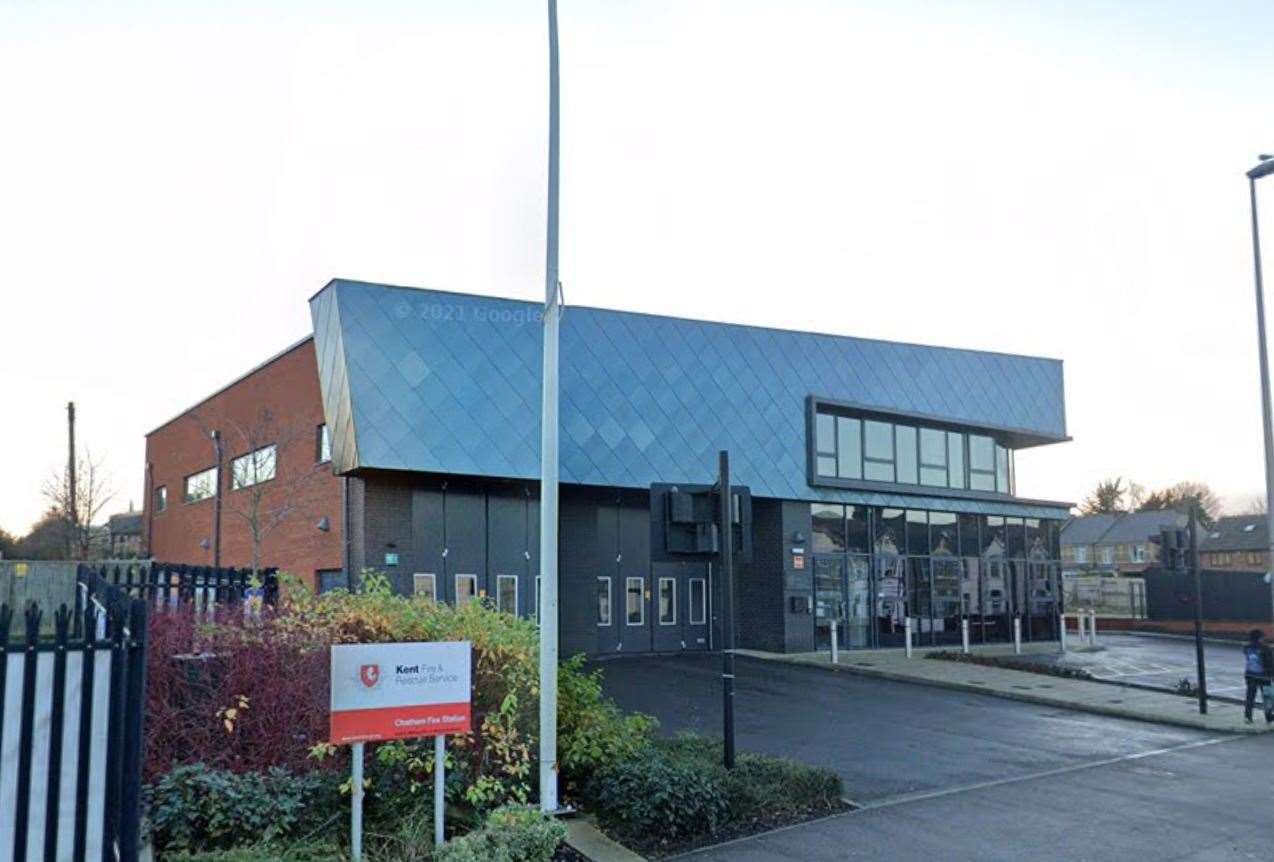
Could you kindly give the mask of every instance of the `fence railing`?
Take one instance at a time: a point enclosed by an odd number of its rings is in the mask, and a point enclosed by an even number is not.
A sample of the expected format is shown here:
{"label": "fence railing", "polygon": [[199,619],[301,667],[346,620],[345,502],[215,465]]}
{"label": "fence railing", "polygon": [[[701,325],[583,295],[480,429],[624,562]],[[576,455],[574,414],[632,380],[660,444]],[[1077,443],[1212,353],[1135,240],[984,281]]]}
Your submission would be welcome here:
{"label": "fence railing", "polygon": [[255,577],[249,568],[218,568],[156,562],[142,562],[133,564],[114,564],[80,567],[95,574],[103,581],[133,597],[143,600],[154,610],[193,609],[196,615],[210,618],[217,607],[236,607],[245,603],[274,606],[277,602],[280,587],[276,568],[261,569]]}
{"label": "fence railing", "polygon": [[[89,598],[78,610],[65,604],[46,609],[32,602],[20,611],[7,605],[0,606],[0,860],[137,860],[139,840],[147,604],[82,569],[76,580]],[[53,617],[53,633],[40,633],[45,614]],[[9,637],[15,623],[21,628],[17,641]]]}
{"label": "fence railing", "polygon": [[1140,619],[1147,618],[1146,582],[1143,578],[1127,577],[1071,576],[1063,579],[1064,598],[1066,609],[1076,611],[1094,611],[1100,616]]}

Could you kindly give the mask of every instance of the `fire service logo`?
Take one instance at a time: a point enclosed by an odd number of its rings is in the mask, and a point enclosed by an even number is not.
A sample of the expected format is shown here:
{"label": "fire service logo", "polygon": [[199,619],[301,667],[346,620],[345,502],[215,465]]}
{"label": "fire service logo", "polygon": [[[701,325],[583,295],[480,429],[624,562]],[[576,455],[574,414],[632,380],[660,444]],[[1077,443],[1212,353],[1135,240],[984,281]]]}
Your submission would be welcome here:
{"label": "fire service logo", "polygon": [[380,682],[381,676],[379,664],[366,664],[360,666],[359,679],[366,688],[373,688]]}

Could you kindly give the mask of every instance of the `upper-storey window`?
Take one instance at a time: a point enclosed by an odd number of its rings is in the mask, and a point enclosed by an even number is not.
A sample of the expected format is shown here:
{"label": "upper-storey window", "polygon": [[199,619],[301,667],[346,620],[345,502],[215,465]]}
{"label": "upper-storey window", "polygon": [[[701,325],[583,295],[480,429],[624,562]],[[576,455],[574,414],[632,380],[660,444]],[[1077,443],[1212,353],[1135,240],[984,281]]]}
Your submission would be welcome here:
{"label": "upper-storey window", "polygon": [[212,467],[185,478],[184,498],[185,502],[191,503],[212,497],[217,493],[217,467]]}
{"label": "upper-storey window", "polygon": [[325,423],[316,427],[316,463],[325,463],[330,461],[332,456],[331,449],[331,440],[328,428]]}
{"label": "upper-storey window", "polygon": [[275,444],[271,444],[232,460],[232,489],[236,490],[254,485],[275,478],[277,457]]}
{"label": "upper-storey window", "polygon": [[990,436],[908,424],[893,423],[882,419],[845,415],[820,406],[814,416],[814,464],[816,477],[972,490],[1006,494],[1012,493],[1012,457],[1009,449]]}

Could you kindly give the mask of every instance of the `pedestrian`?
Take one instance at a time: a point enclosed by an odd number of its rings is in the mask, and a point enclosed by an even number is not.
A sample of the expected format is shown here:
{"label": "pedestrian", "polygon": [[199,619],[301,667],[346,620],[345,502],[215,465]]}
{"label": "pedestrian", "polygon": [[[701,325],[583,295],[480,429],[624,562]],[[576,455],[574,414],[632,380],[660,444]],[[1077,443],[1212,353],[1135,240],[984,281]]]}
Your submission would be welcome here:
{"label": "pedestrian", "polygon": [[1248,642],[1244,647],[1246,692],[1245,697],[1245,720],[1248,724],[1253,722],[1252,714],[1257,690],[1261,690],[1263,706],[1267,723],[1274,722],[1274,651],[1264,640],[1264,632],[1259,629],[1252,629],[1249,634]]}

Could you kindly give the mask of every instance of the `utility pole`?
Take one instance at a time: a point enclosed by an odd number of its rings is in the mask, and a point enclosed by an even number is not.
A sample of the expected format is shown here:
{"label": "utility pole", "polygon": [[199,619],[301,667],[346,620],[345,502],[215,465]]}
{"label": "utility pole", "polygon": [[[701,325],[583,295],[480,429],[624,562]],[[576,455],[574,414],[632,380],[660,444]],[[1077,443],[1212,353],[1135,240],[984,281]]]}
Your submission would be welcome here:
{"label": "utility pole", "polygon": [[214,444],[215,464],[214,511],[213,538],[213,568],[220,568],[222,501],[221,487],[222,483],[223,449],[219,430],[215,430],[210,433]]}
{"label": "utility pole", "polygon": [[723,581],[723,658],[722,679],[723,683],[724,767],[732,770],[735,765],[734,699],[735,679],[734,649],[735,645],[734,622],[733,514],[733,497],[730,478],[728,450],[720,452],[718,485],[719,499],[718,509],[720,525],[720,558]]}
{"label": "utility pole", "polygon": [[1189,542],[1188,546],[1189,566],[1193,574],[1195,598],[1195,614],[1194,629],[1197,671],[1197,689],[1199,710],[1200,714],[1207,714],[1207,688],[1203,634],[1203,612],[1202,583],[1198,544],[1198,516],[1199,500],[1194,498],[1191,502],[1189,517]]}
{"label": "utility pole", "polygon": [[549,814],[558,811],[557,757],[558,569],[558,519],[559,485],[558,412],[559,400],[558,361],[560,302],[560,285],[558,263],[559,149],[559,68],[556,0],[548,0],[549,50],[549,140],[545,304],[543,326],[543,350],[541,436],[540,610],[539,657],[540,707],[539,784],[541,809]]}
{"label": "utility pole", "polygon": [[78,538],[77,481],[76,468],[75,423],[75,407],[74,402],[68,402],[67,408],[68,420],[68,468],[67,472],[68,492],[67,498],[69,510],[66,514],[69,520],[69,528],[70,536],[69,541],[68,556],[74,557],[79,545]]}

